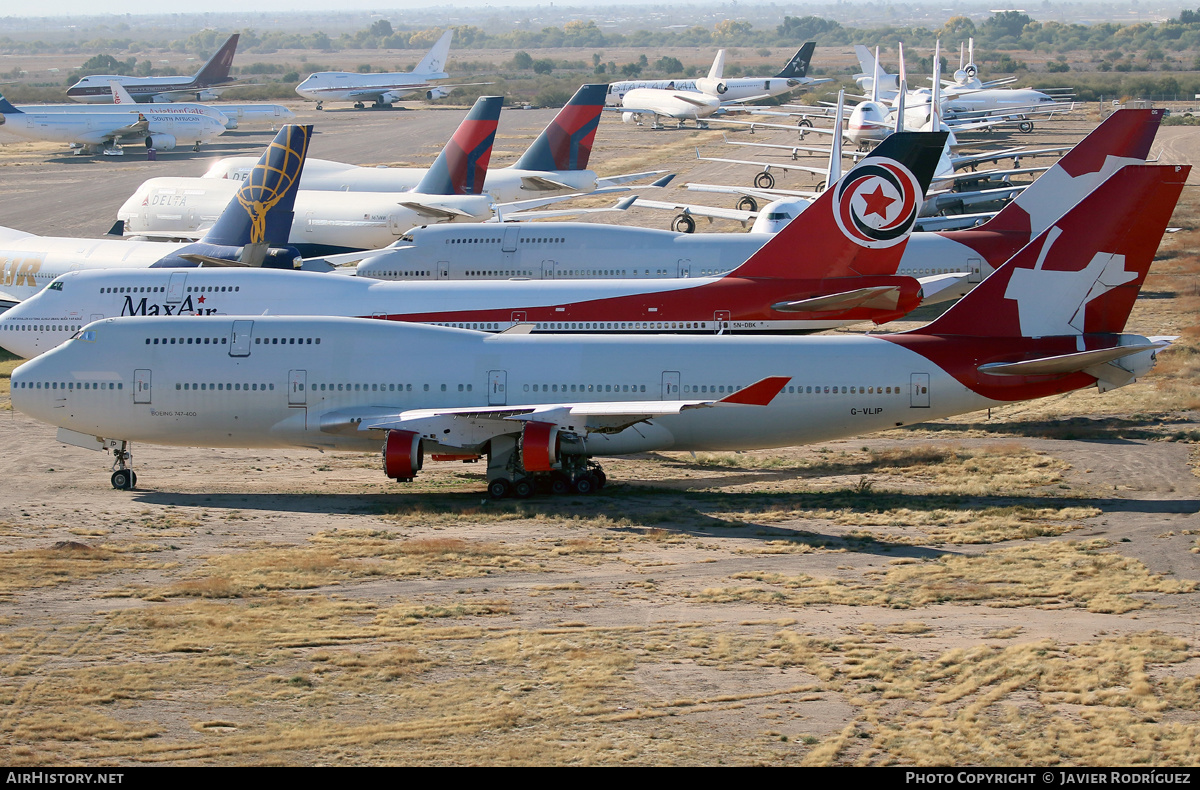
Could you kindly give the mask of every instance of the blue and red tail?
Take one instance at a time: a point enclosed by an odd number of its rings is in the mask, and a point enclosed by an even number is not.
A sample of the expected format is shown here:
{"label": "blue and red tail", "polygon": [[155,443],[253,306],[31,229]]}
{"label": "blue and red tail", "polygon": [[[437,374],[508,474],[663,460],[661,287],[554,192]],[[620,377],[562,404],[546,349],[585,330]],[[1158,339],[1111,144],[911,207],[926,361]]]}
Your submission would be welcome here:
{"label": "blue and red tail", "polygon": [[603,108],[608,88],[606,84],[584,84],[512,167],[519,169],[546,171],[583,170],[587,167]]}
{"label": "blue and red tail", "polygon": [[459,195],[482,194],[503,100],[503,96],[484,96],[478,98],[475,105],[414,191],[422,194],[445,195]]}

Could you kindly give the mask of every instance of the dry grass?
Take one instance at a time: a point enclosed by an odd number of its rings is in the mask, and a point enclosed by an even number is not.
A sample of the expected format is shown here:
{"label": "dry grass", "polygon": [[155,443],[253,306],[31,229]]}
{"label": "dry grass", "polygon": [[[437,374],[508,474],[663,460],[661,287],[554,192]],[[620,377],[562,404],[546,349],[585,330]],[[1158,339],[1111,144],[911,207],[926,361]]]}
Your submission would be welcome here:
{"label": "dry grass", "polygon": [[789,577],[776,573],[751,572],[734,574],[734,580],[753,580],[767,586],[720,587],[687,594],[703,602],[722,603],[745,601],[793,607],[826,604],[910,609],[937,603],[981,603],[993,607],[1080,608],[1099,613],[1123,613],[1146,607],[1146,597],[1132,597],[1139,594],[1177,594],[1195,591],[1196,582],[1172,580],[1149,572],[1142,562],[1105,551],[1110,545],[1102,541],[1045,543],[994,550],[975,556],[945,555],[934,561],[893,565],[881,577],[858,580],[819,578],[804,575]]}
{"label": "dry grass", "polygon": [[151,560],[141,555],[160,551],[162,547],[139,544],[107,544],[95,546],[73,541],[65,541],[46,548],[0,552],[0,594],[12,594],[16,592],[86,580],[105,574],[165,567],[166,563]]}

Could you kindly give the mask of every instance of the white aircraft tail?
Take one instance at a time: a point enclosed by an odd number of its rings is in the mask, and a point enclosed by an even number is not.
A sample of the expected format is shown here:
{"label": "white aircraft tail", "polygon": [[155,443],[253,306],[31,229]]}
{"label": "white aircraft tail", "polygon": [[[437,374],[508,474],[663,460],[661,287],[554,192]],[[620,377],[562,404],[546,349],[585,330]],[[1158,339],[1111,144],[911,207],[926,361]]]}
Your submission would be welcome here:
{"label": "white aircraft tail", "polygon": [[860,64],[860,68],[863,74],[874,74],[876,67],[877,58],[873,58],[870,51],[864,45],[854,45],[855,52]]}
{"label": "white aircraft tail", "polygon": [[717,53],[708,73],[708,79],[715,80],[719,80],[723,78],[723,74],[725,54],[725,50],[721,49]]}
{"label": "white aircraft tail", "polygon": [[879,100],[880,66],[879,68],[879,49],[876,47],[872,61],[873,66],[872,75],[872,90],[871,101],[877,104]]}
{"label": "white aircraft tail", "polygon": [[453,30],[447,30],[414,69],[413,73],[420,74],[445,74],[444,69],[447,62],[450,45],[453,34]]}
{"label": "white aircraft tail", "polygon": [[841,178],[842,142],[843,138],[842,134],[845,90],[839,90],[835,121],[835,128],[836,132],[832,137],[827,177],[825,184],[826,189],[831,187]]}
{"label": "white aircraft tail", "polygon": [[113,95],[113,103],[116,105],[122,105],[135,106],[136,102],[124,87],[122,83],[116,80],[109,80],[109,84]]}
{"label": "white aircraft tail", "polygon": [[907,82],[906,67],[904,58],[903,43],[899,42],[898,50],[899,58],[899,89],[897,95],[895,104],[896,118],[895,132],[903,132],[905,129],[905,108],[907,89]]}

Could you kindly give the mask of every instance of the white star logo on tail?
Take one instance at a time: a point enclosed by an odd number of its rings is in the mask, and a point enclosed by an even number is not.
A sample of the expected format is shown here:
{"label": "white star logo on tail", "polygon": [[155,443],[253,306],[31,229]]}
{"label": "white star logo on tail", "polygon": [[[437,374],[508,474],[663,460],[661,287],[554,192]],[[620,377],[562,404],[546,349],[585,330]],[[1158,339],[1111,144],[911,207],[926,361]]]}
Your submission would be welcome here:
{"label": "white star logo on tail", "polygon": [[1043,265],[1050,249],[1062,232],[1056,225],[1049,233],[1033,269],[1016,268],[1011,275],[1004,297],[1017,302],[1021,334],[1025,337],[1040,337],[1083,334],[1085,326],[1086,305],[1090,302],[1113,289],[1136,279],[1138,274],[1125,269],[1125,255],[1103,252],[1097,252],[1085,268],[1079,271],[1044,270]]}

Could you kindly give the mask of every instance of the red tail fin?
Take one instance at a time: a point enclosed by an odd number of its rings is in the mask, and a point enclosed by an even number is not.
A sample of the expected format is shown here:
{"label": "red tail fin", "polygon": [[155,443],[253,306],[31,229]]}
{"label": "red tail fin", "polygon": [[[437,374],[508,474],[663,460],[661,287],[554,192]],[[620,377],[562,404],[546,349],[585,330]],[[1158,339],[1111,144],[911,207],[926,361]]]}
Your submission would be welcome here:
{"label": "red tail fin", "polygon": [[477,195],[482,193],[503,100],[502,96],[481,96],[422,180],[415,189],[417,193],[443,195]]}
{"label": "red tail fin", "polygon": [[1040,337],[1122,332],[1190,170],[1190,165],[1132,165],[1122,168],[930,325],[906,334],[987,337]]}
{"label": "red tail fin", "polygon": [[770,241],[731,274],[737,277],[823,278],[895,273],[946,139],[946,133],[909,133],[895,133],[884,140],[873,152],[783,228]]}
{"label": "red tail fin", "polygon": [[[1143,163],[1148,155],[1162,117],[1162,109],[1122,109],[1114,113],[989,221],[975,230],[1028,233],[1030,238],[1039,234],[1124,165]],[[943,234],[953,238],[954,232]]]}

